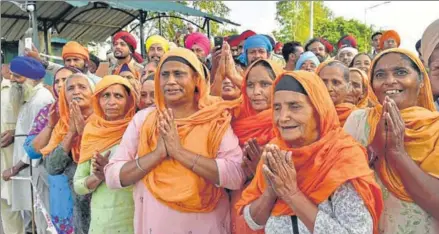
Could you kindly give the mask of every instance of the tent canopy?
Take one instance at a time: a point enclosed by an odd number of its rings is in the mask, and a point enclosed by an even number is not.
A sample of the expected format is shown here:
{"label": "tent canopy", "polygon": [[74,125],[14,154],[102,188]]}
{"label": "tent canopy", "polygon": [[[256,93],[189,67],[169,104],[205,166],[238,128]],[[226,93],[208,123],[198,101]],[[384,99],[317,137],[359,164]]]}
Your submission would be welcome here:
{"label": "tent canopy", "polygon": [[[111,35],[121,30],[134,20],[144,21],[148,13],[156,13],[175,12],[182,15],[189,16],[201,17],[208,21],[214,21],[221,24],[226,23],[238,26],[240,25],[226,19],[191,8],[177,2],[159,1],[108,1],[104,2],[92,1],[36,1],[36,16],[39,30],[46,32],[50,28],[54,28],[60,37],[72,40],[85,41],[103,41]],[[29,27],[29,17],[28,13],[20,9],[17,5],[26,3],[24,1],[1,1],[1,35],[8,41],[15,41],[20,39]]]}

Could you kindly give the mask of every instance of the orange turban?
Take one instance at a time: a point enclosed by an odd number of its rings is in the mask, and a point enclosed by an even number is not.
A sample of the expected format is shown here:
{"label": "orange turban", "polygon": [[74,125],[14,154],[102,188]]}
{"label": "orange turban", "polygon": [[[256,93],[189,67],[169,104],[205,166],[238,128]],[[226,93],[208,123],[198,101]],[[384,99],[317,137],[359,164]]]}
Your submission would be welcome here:
{"label": "orange turban", "polygon": [[396,31],[392,30],[387,30],[389,31],[385,31],[380,39],[380,48],[383,49],[384,47],[384,42],[389,39],[392,38],[396,41],[398,48],[400,45],[400,37],[398,33]]}
{"label": "orange turban", "polygon": [[88,49],[77,42],[75,41],[71,41],[67,43],[66,43],[63,48],[62,51],[62,57],[64,60],[68,57],[78,57],[85,60],[85,61],[89,61],[89,53]]}

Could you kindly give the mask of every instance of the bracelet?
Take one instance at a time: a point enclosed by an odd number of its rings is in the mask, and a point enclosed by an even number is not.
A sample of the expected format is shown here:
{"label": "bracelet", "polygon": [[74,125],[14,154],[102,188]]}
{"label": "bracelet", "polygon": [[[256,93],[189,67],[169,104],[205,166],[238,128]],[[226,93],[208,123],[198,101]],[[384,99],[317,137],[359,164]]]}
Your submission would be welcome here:
{"label": "bracelet", "polygon": [[193,171],[196,164],[200,156],[201,155],[198,155],[194,158],[191,169]]}
{"label": "bracelet", "polygon": [[138,169],[145,173],[147,172],[147,171],[143,169],[140,165],[139,160],[140,158],[139,157],[134,161],[136,161],[136,165]]}

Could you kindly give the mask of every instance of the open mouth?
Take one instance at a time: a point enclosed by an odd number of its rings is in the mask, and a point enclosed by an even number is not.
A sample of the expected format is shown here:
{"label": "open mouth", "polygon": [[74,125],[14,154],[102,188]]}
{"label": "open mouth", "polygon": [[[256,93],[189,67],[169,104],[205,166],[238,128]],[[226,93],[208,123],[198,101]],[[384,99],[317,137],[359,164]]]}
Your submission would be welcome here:
{"label": "open mouth", "polygon": [[78,97],[73,97],[72,100],[77,101],[84,100],[82,98]]}
{"label": "open mouth", "polygon": [[403,92],[403,90],[402,90],[392,89],[394,90],[389,90],[385,91],[385,94],[388,95],[393,95],[398,94]]}
{"label": "open mouth", "polygon": [[265,104],[266,102],[266,100],[264,99],[260,99],[256,100],[252,100],[252,103],[257,104]]}
{"label": "open mouth", "polygon": [[298,126],[284,126],[280,128],[284,131],[292,130],[298,128]]}
{"label": "open mouth", "polygon": [[183,91],[180,89],[168,89],[164,91],[166,92],[164,93],[171,95],[177,94],[178,93]]}

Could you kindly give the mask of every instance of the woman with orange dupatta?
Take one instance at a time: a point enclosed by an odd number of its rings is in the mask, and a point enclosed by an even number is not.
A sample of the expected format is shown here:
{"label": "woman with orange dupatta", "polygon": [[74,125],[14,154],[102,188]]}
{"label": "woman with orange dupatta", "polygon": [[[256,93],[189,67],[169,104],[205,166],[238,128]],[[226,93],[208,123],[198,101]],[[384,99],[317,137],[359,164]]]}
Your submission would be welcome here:
{"label": "woman with orange dupatta", "polygon": [[116,75],[105,76],[96,86],[96,90],[92,98],[92,104],[96,117],[88,123],[85,127],[81,142],[81,149],[80,153],[79,164],[74,177],[74,188],[76,193],[80,195],[91,194],[91,220],[89,234],[114,233],[123,233],[127,234],[134,233],[134,227],[133,223],[134,213],[134,204],[132,194],[132,189],[111,190],[106,186],[104,172],[104,168],[116,150],[128,125],[135,113],[136,109],[136,101],[137,97],[130,83],[126,79]]}
{"label": "woman with orange dupatta", "polygon": [[281,74],[276,80],[273,86],[273,127],[276,137],[264,149],[261,160],[258,166],[256,176],[244,191],[237,207],[249,226],[254,230],[265,229],[265,233],[299,234],[318,233],[377,233],[378,220],[382,210],[382,197],[380,189],[374,178],[373,172],[368,165],[365,149],[351,137],[345,133],[339,124],[337,115],[330,97],[323,83],[316,74],[304,71],[295,71]]}
{"label": "woman with orange dupatta", "polygon": [[341,126],[343,127],[346,120],[351,113],[357,108],[354,104],[347,102],[346,98],[347,98],[349,92],[351,92],[351,88],[349,68],[341,62],[336,60],[327,61],[319,65],[316,71],[316,73],[323,81],[326,87],[330,97],[335,107]]}
{"label": "woman with orange dupatta", "polygon": [[140,97],[141,84],[140,80],[141,76],[140,72],[131,64],[121,64],[114,69],[113,75],[118,75],[128,80],[134,89],[134,92],[136,92],[137,97]]}
{"label": "woman with orange dupatta", "polygon": [[[67,78],[60,92],[58,101],[60,118],[53,131],[51,137],[47,146],[40,150],[44,158],[44,165],[47,171],[51,175],[58,175],[63,174],[67,176],[71,190],[73,192],[73,186],[71,182],[75,173],[80,154],[81,137],[86,123],[94,118],[93,109],[90,103],[94,88],[93,82],[86,76],[80,73],[76,73]],[[73,199],[73,220],[76,233],[84,234],[88,233],[90,219],[89,204],[90,196],[83,196],[72,193]]]}
{"label": "woman with orange dupatta", "polygon": [[209,91],[205,68],[192,51],[182,48],[176,48],[164,54],[158,67],[155,79],[155,107],[149,107],[137,113],[129,125],[115,154],[105,169],[106,184],[111,190],[134,185],[134,202],[135,206],[134,225],[134,232],[139,234],[160,233],[199,233],[222,234],[230,233],[230,202],[225,189],[237,190],[241,188],[245,178],[241,168],[242,158],[242,151],[230,125],[232,114],[228,111],[238,107],[237,103],[220,101],[209,96]]}
{"label": "woman with orange dupatta", "polygon": [[384,204],[384,212],[380,222],[380,233],[439,233],[439,138],[439,114],[434,107],[431,88],[429,78],[422,63],[417,56],[406,50],[400,49],[389,49],[378,55],[373,61],[370,76],[373,89],[380,103],[376,107],[354,111],[348,119],[344,127],[345,131],[351,135],[362,144],[368,148],[370,163],[377,175],[378,181],[383,188]]}
{"label": "woman with orange dupatta", "polygon": [[349,68],[350,74],[350,84],[351,88],[345,100],[345,101],[354,105],[358,108],[373,107],[378,102],[376,97],[371,88],[367,76],[365,72],[357,68]]}
{"label": "woman with orange dupatta", "polygon": [[[282,68],[278,65],[267,59],[263,59],[255,62],[248,67],[244,79],[241,90],[243,91],[242,100],[239,116],[232,121],[232,127],[239,140],[240,145],[243,149],[243,160],[244,162],[242,166],[247,175],[247,182],[251,181],[256,172],[256,168],[261,155],[261,147],[265,146],[268,142],[274,138],[274,134],[272,122],[271,97],[272,91],[271,87],[276,77],[282,72]],[[253,233],[263,233],[263,231],[255,232],[249,228],[242,217],[237,215],[235,207],[236,202],[240,199],[242,190],[238,190],[231,193],[232,217],[232,233],[242,234]]]}

